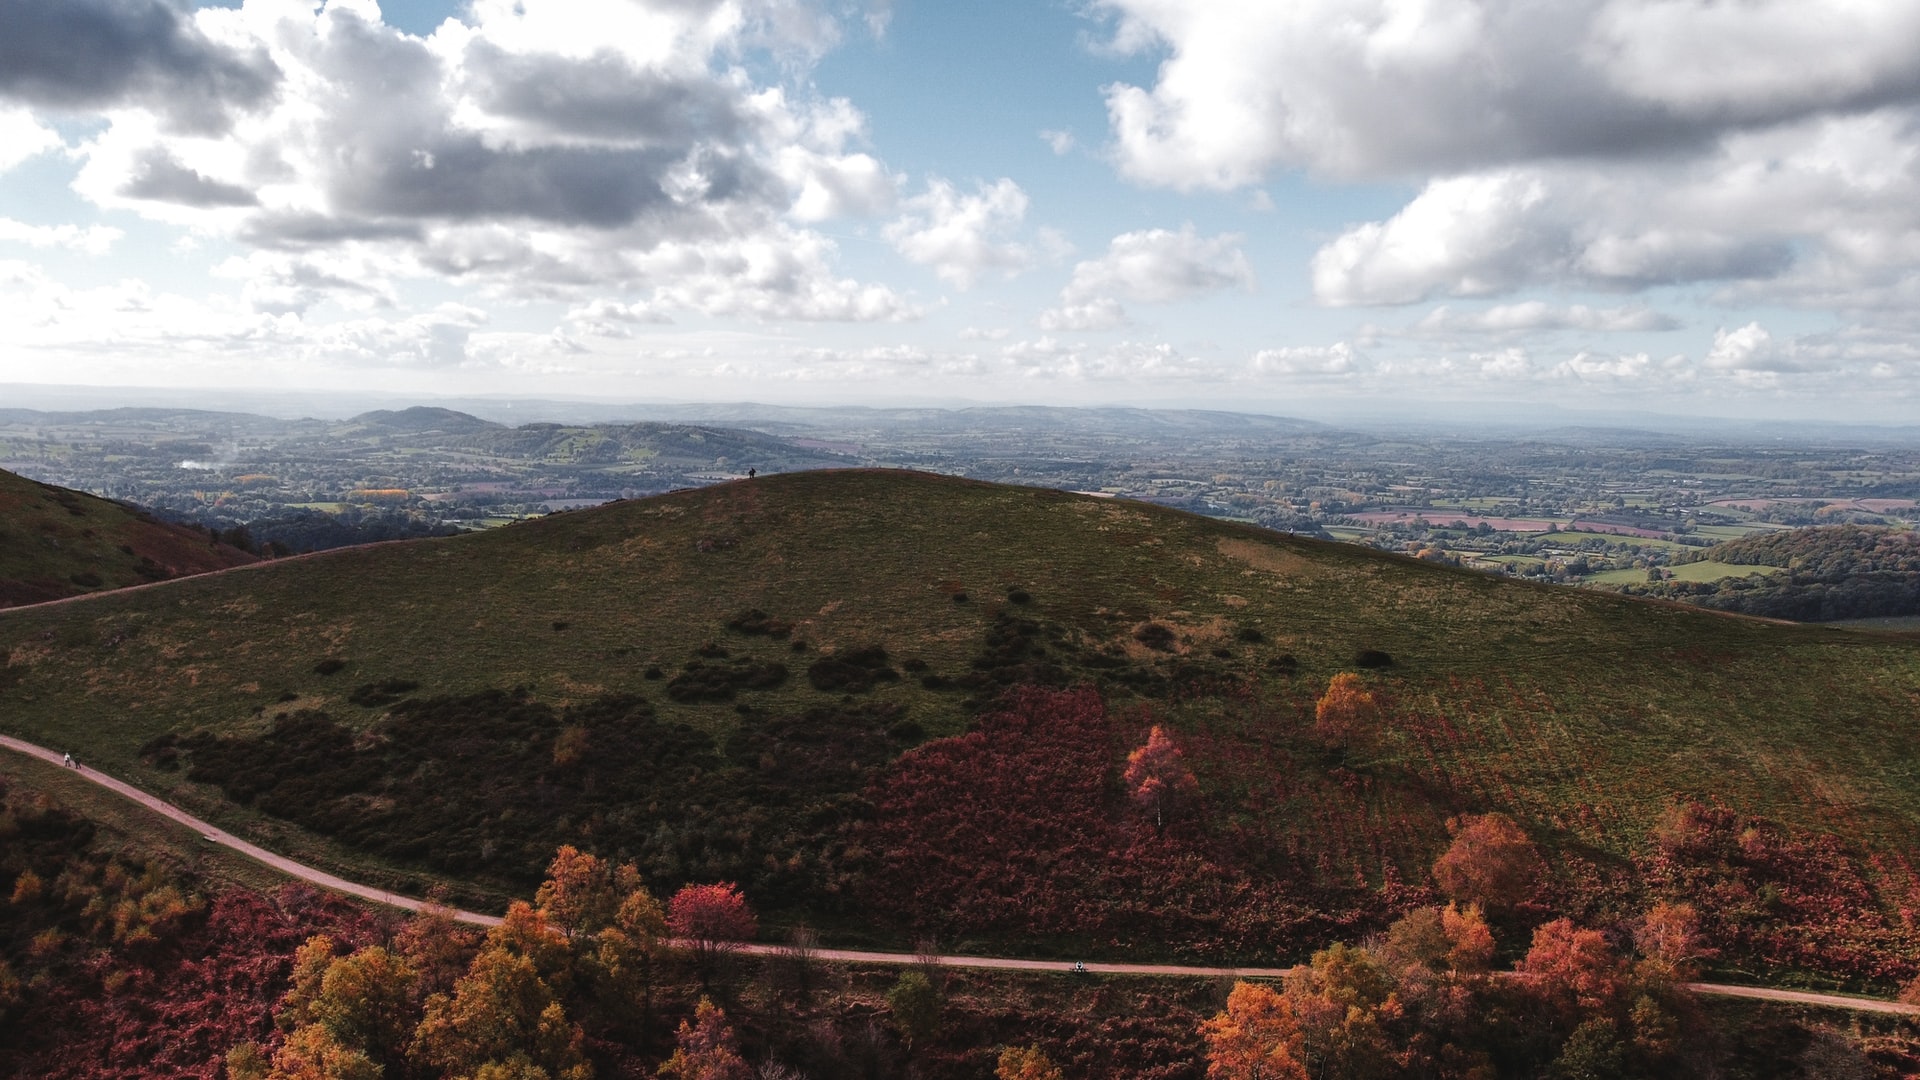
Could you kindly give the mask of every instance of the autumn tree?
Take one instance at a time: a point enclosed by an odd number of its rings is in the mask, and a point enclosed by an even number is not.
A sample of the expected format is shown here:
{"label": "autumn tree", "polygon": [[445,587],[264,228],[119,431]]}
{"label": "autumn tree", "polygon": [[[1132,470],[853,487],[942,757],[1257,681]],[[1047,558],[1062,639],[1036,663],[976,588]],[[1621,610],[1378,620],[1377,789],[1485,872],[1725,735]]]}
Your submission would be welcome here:
{"label": "autumn tree", "polygon": [[1700,963],[1714,954],[1702,941],[1697,911],[1691,903],[1659,901],[1655,903],[1634,927],[1634,939],[1642,958],[1634,972],[1641,982],[1658,985],[1687,982],[1697,977]]}
{"label": "autumn tree", "polygon": [[735,1035],[722,1010],[705,997],[699,1000],[693,1020],[683,1020],[677,1029],[675,1053],[658,1069],[658,1075],[667,1080],[751,1080],[753,1072],[737,1049]]}
{"label": "autumn tree", "polygon": [[434,993],[448,992],[467,966],[483,935],[478,928],[460,924],[454,918],[455,910],[447,901],[445,888],[437,885],[429,894],[428,899],[393,937],[392,948],[406,958],[416,975],[415,994],[422,999]]}
{"label": "autumn tree", "polygon": [[504,1076],[539,1068],[551,1080],[587,1080],[593,1073],[582,1052],[583,1034],[568,1016],[555,981],[567,978],[571,955],[568,940],[549,924],[541,911],[516,901],[501,923],[490,930],[485,944],[451,992],[429,997],[412,1046],[414,1059],[454,1076],[479,1075],[484,1068]]}
{"label": "autumn tree", "polygon": [[583,942],[591,935],[614,923],[623,899],[641,886],[640,875],[631,863],[616,867],[568,844],[559,848],[535,897],[535,903],[558,930],[570,939]]}
{"label": "autumn tree", "polygon": [[998,1060],[995,1076],[996,1080],[1064,1080],[1061,1069],[1036,1045],[1025,1047],[1009,1047],[1002,1052]]}
{"label": "autumn tree", "polygon": [[1496,812],[1464,818],[1450,824],[1455,832],[1449,848],[1436,860],[1431,873],[1443,893],[1455,901],[1477,904],[1490,911],[1506,911],[1532,897],[1546,868],[1529,836],[1507,815]]}
{"label": "autumn tree", "polygon": [[1380,710],[1375,697],[1358,675],[1346,671],[1333,676],[1315,708],[1315,734],[1328,745],[1344,752],[1364,744],[1376,730],[1379,722]]}
{"label": "autumn tree", "polygon": [[757,918],[735,884],[726,882],[714,884],[688,884],[677,891],[668,904],[666,923],[674,938],[694,953],[704,985],[720,960],[752,939],[757,931]]}
{"label": "autumn tree", "polygon": [[1537,995],[1568,1013],[1610,1009],[1617,1003],[1625,987],[1624,963],[1601,931],[1579,928],[1563,917],[1536,928],[1530,950],[1516,970]]}
{"label": "autumn tree", "polygon": [[1198,792],[1197,781],[1185,762],[1183,754],[1160,725],[1151,728],[1147,742],[1129,754],[1124,780],[1134,803],[1153,812],[1156,827],[1163,827],[1165,816],[1182,800]]}
{"label": "autumn tree", "polygon": [[615,1014],[637,1000],[640,1006],[639,1021],[643,1024],[651,1019],[654,989],[668,940],[668,930],[664,908],[644,886],[636,885],[620,902],[611,925],[601,929],[595,937],[596,950],[591,968],[601,1002]]}
{"label": "autumn tree", "polygon": [[1200,1033],[1206,1047],[1208,1080],[1310,1080],[1304,1061],[1304,1040],[1291,1000],[1265,985],[1238,981],[1230,993],[1224,1011],[1202,1023]]}

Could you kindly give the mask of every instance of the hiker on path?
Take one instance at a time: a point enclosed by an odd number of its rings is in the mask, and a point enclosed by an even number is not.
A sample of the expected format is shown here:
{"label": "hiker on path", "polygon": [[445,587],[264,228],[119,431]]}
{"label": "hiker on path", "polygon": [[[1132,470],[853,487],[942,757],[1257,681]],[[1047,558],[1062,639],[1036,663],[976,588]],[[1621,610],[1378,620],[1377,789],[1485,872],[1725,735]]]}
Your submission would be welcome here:
{"label": "hiker on path", "polygon": [[63,762],[66,767],[73,768],[77,768],[77,764],[71,752],[65,753]]}

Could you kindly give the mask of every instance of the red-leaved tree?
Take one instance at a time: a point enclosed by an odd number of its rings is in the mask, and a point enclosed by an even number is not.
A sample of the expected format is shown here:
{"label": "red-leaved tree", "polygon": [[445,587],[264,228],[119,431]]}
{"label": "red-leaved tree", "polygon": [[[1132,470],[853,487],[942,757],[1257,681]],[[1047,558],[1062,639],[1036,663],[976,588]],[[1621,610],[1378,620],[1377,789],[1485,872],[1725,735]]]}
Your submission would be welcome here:
{"label": "red-leaved tree", "polygon": [[722,957],[736,951],[757,933],[757,918],[735,883],[725,882],[714,884],[688,884],[674,894],[668,905],[667,926],[672,936],[692,952],[701,969],[703,983],[711,973],[713,967]]}
{"label": "red-leaved tree", "polygon": [[1197,792],[1197,781],[1185,762],[1183,754],[1161,726],[1155,725],[1151,730],[1147,742],[1129,754],[1124,780],[1134,803],[1154,813],[1156,827],[1162,826],[1166,815],[1179,801]]}
{"label": "red-leaved tree", "polygon": [[1498,812],[1461,819],[1457,824],[1452,844],[1436,861],[1431,871],[1442,892],[1455,901],[1480,904],[1489,911],[1505,911],[1531,898],[1544,872],[1544,864],[1527,834],[1510,818]]}

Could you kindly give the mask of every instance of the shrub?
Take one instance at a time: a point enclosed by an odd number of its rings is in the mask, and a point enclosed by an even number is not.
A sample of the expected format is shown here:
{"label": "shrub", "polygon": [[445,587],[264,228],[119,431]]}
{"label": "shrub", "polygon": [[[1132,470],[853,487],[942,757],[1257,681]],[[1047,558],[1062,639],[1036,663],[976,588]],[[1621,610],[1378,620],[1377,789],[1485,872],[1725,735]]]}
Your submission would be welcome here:
{"label": "shrub", "polygon": [[315,664],[313,670],[316,675],[328,676],[343,670],[346,666],[346,661],[338,658],[326,658]]}
{"label": "shrub", "polygon": [[742,610],[724,623],[730,629],[747,636],[766,636],[777,639],[783,639],[789,636],[794,626],[790,621],[778,619],[757,608]]}
{"label": "shrub", "polygon": [[1176,635],[1171,628],[1156,622],[1146,622],[1134,630],[1134,639],[1151,650],[1169,652],[1173,650],[1176,642]]}
{"label": "shrub", "polygon": [[808,667],[808,679],[815,689],[827,692],[862,693],[872,689],[877,683],[898,681],[900,675],[888,665],[889,656],[881,646],[868,646],[823,657]]}
{"label": "shrub", "polygon": [[1391,655],[1383,651],[1370,649],[1363,649],[1356,652],[1353,661],[1355,666],[1364,669],[1381,669],[1395,666],[1395,660]]}
{"label": "shrub", "polygon": [[349,703],[368,708],[383,707],[397,702],[404,695],[420,687],[417,681],[402,679],[390,679],[375,683],[361,684],[348,695]]}
{"label": "shrub", "polygon": [[788,676],[788,669],[781,663],[762,663],[746,657],[724,663],[710,663],[700,660],[690,661],[666,686],[667,695],[676,702],[730,701],[739,690],[771,689],[783,683]]}

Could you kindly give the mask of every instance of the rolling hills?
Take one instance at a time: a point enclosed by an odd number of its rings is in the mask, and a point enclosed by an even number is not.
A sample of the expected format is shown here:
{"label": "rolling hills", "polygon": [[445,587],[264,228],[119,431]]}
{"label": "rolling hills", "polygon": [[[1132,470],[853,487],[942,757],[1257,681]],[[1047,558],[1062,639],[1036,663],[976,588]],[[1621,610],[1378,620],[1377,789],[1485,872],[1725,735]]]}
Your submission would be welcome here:
{"label": "rolling hills", "polygon": [[[891,470],[785,474],[554,516],[482,534],[362,548],[0,616],[0,728],[63,747],[273,845],[417,887],[423,874],[501,890],[523,887],[562,841],[637,860],[653,882],[735,879],[778,918],[814,921],[848,942],[904,942],[921,933],[1047,951],[1270,958],[1364,931],[1431,893],[1426,874],[1456,814],[1510,813],[1552,858],[1538,908],[1605,921],[1674,890],[1726,898],[1708,923],[1739,963],[1881,981],[1910,974],[1920,956],[1906,910],[1920,883],[1905,857],[1920,831],[1920,641],[1731,617],[1606,594],[1534,586],[1125,502]],[[1156,723],[1173,733],[1198,779],[1198,795],[1161,829],[1134,811],[1118,779],[1123,761]],[[1331,675],[1357,669],[1384,705],[1379,723],[1336,746],[1314,731],[1313,706]],[[1836,895],[1864,914],[1837,928],[1829,918]]]}
{"label": "rolling hills", "polygon": [[204,531],[159,522],[133,507],[0,471],[0,608],[38,602],[233,567],[256,561],[256,557],[238,548],[212,541]]}

